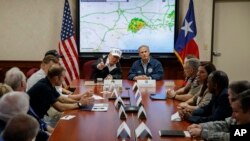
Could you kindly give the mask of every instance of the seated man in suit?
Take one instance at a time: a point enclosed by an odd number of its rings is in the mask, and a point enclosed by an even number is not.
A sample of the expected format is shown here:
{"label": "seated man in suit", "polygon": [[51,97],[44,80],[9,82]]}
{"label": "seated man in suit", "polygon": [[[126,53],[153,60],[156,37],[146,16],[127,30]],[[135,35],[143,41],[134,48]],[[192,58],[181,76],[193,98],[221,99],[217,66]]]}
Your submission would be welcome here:
{"label": "seated man in suit", "polygon": [[163,77],[163,68],[161,63],[157,60],[151,57],[150,56],[150,51],[148,46],[146,45],[141,45],[138,49],[139,55],[141,58],[141,59],[134,62],[129,72],[129,74],[128,79],[133,80],[146,80],[150,79],[161,80]]}
{"label": "seated man in suit", "polygon": [[112,49],[108,55],[109,56],[107,56],[103,58],[99,58],[93,65],[94,71],[92,75],[92,78],[96,80],[97,78],[108,79],[121,79],[122,77],[121,65],[120,65],[119,61],[121,57],[122,53],[121,50],[117,49],[113,48],[115,49]]}
{"label": "seated man in suit", "polygon": [[214,71],[209,75],[207,84],[208,90],[211,94],[212,92],[212,98],[208,105],[201,107],[195,110],[190,117],[187,117],[188,121],[189,121],[193,123],[201,123],[211,121],[223,120],[228,117],[232,114],[232,110],[229,103],[228,96],[228,85],[229,81],[228,77],[226,73],[222,71]]}

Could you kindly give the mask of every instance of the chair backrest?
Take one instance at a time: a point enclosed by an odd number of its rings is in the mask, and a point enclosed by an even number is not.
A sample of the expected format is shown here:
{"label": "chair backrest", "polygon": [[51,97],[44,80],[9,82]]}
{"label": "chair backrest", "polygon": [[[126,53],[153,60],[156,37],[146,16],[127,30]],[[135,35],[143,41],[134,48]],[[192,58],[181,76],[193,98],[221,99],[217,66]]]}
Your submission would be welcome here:
{"label": "chair backrest", "polygon": [[83,79],[93,79],[91,78],[92,76],[94,71],[93,67],[93,63],[94,64],[96,60],[90,60],[86,62],[85,62],[82,69],[83,69]]}

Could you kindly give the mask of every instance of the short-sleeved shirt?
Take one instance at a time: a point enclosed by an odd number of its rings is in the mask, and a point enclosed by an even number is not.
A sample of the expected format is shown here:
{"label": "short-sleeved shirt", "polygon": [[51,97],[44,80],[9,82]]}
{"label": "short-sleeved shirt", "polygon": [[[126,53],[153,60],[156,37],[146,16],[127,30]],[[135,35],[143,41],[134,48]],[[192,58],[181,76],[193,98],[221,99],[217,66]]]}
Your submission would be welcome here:
{"label": "short-sleeved shirt", "polygon": [[194,80],[191,84],[191,87],[188,93],[194,96],[195,95],[200,92],[201,88],[202,88],[202,84],[199,84],[195,81]]}
{"label": "short-sleeved shirt", "polygon": [[41,79],[46,77],[46,74],[43,69],[41,69],[39,70],[30,76],[31,77],[27,79],[27,86],[26,91],[27,91],[33,86],[40,80],[41,80]]}
{"label": "short-sleeved shirt", "polygon": [[27,93],[29,94],[30,98],[30,104],[33,109],[37,115],[41,118],[43,118],[45,114],[47,114],[48,109],[57,101],[57,99],[60,95],[57,91],[55,87],[54,88],[47,77],[40,80],[31,88],[30,89]]}

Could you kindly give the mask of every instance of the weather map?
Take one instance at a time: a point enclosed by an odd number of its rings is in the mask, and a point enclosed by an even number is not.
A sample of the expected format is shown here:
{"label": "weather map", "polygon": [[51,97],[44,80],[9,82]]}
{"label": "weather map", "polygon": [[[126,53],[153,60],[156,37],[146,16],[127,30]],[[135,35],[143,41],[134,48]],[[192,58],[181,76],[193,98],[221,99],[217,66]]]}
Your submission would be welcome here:
{"label": "weather map", "polygon": [[141,45],[148,45],[152,53],[173,53],[174,39],[175,13],[175,0],[114,0],[98,2],[94,0],[81,0],[80,3],[79,27],[80,31],[80,52],[90,53],[91,52],[109,52],[111,48],[120,48],[123,52],[132,53],[137,52],[137,48]]}

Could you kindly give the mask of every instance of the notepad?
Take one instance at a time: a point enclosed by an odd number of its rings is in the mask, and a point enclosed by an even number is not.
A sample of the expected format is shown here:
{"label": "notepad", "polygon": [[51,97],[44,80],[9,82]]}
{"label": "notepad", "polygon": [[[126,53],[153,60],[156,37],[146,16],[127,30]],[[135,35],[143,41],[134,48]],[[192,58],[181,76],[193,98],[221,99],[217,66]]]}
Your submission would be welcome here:
{"label": "notepad", "polygon": [[99,111],[103,112],[108,110],[108,103],[99,103],[95,104],[86,106],[82,106],[80,109],[80,110],[85,111]]}
{"label": "notepad", "polygon": [[69,120],[75,117],[75,115],[67,115],[60,118],[63,120]]}

